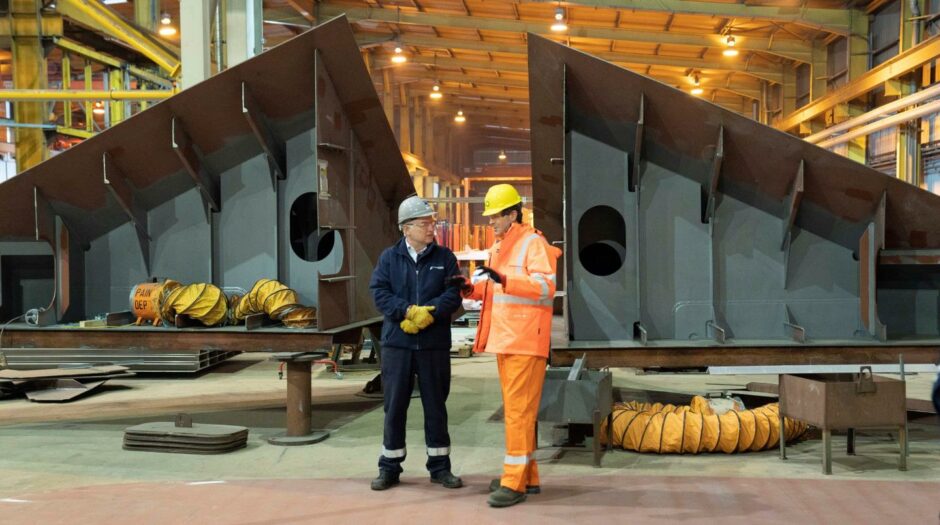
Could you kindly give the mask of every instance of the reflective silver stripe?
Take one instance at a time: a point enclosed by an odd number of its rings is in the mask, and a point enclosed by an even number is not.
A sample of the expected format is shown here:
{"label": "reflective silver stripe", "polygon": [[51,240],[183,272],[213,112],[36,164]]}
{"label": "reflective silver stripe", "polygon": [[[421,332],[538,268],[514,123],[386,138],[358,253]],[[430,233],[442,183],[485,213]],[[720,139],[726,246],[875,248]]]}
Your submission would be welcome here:
{"label": "reflective silver stripe", "polygon": [[517,266],[523,266],[525,261],[525,257],[528,247],[532,240],[539,238],[539,235],[533,233],[526,237],[523,241],[522,247],[521,247],[517,261]]}
{"label": "reflective silver stripe", "polygon": [[428,447],[427,450],[427,456],[445,456],[449,455],[450,447],[444,447],[432,448]]}
{"label": "reflective silver stripe", "polygon": [[505,455],[504,460],[504,464],[513,465],[525,465],[529,463],[529,458],[527,455],[519,456]]}
{"label": "reflective silver stripe", "polygon": [[494,304],[510,304],[551,307],[553,303],[552,299],[537,300],[514,296],[506,294],[498,294],[493,297]]}
{"label": "reflective silver stripe", "polygon": [[547,282],[545,278],[542,274],[535,273],[531,275],[533,279],[540,284],[541,289],[541,293],[539,299],[546,299],[549,295],[549,287]]}
{"label": "reflective silver stripe", "polygon": [[404,458],[406,455],[406,448],[398,449],[391,450],[387,449],[383,446],[382,451],[382,456],[389,458]]}

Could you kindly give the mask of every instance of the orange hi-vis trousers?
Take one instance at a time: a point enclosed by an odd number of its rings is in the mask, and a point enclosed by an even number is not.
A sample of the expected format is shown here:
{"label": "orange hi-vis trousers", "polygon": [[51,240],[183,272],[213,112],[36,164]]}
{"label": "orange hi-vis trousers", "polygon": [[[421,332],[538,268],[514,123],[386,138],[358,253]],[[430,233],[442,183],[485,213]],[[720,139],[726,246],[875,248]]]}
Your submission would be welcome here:
{"label": "orange hi-vis trousers", "polygon": [[508,354],[496,354],[504,407],[505,437],[506,448],[501,485],[518,492],[525,492],[527,486],[536,486],[540,485],[537,465],[533,457],[536,446],[536,422],[546,370],[546,358],[537,356]]}

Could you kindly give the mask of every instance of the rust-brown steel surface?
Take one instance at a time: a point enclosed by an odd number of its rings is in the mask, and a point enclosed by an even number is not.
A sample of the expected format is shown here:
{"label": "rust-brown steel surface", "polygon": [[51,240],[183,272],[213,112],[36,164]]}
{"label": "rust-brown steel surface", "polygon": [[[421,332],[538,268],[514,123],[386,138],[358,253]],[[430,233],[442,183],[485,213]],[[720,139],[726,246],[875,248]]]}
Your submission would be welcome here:
{"label": "rust-brown steel surface", "polygon": [[[44,304],[17,305],[10,317],[32,307],[43,307],[38,324],[46,326],[128,309],[128,291],[137,283],[164,277],[249,289],[257,278],[279,278],[319,311],[317,328],[299,334],[331,336],[329,330],[374,320],[377,314],[365,283],[382,250],[397,240],[395,209],[413,188],[395,139],[346,19],[339,17],[189,88],[0,185],[0,261],[17,245],[47,244],[54,259],[54,295]],[[105,346],[161,345],[155,331],[175,346],[223,347],[250,350],[264,346],[235,343],[240,338],[294,339],[277,331],[263,335],[208,329],[197,336],[185,331],[119,329],[105,332],[44,332],[19,324],[8,327],[4,345],[77,347],[92,339]]]}
{"label": "rust-brown steel surface", "polygon": [[585,352],[594,366],[676,366],[889,363],[940,362],[940,267],[936,251],[940,246],[940,197],[676,89],[536,35],[528,35],[532,137],[532,163],[535,223],[550,241],[564,243],[564,265],[560,264],[559,287],[564,286],[569,308],[566,334],[552,350],[553,362],[564,365]]}

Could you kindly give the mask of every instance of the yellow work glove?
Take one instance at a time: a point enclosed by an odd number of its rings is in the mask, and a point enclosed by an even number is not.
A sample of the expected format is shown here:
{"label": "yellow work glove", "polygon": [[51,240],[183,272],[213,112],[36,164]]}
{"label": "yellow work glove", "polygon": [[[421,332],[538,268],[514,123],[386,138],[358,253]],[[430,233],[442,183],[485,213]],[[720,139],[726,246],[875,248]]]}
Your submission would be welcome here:
{"label": "yellow work glove", "polygon": [[410,320],[417,326],[420,331],[430,326],[434,321],[434,319],[430,312],[435,310],[435,306],[423,306],[411,305],[406,314],[406,320]]}
{"label": "yellow work glove", "polygon": [[419,333],[420,329],[414,322],[408,319],[404,319],[400,324],[401,329],[406,333],[413,335]]}

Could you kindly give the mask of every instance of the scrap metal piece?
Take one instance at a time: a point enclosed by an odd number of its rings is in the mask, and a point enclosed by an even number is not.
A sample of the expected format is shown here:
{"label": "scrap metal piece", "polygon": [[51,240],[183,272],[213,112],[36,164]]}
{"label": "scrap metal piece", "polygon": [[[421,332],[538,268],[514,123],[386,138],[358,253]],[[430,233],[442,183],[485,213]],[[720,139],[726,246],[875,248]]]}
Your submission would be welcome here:
{"label": "scrap metal piece", "polygon": [[25,395],[30,401],[37,402],[67,402],[88,394],[102,386],[108,380],[101,380],[83,383],[73,379],[54,379],[50,380],[42,380],[30,381],[26,388]]}

